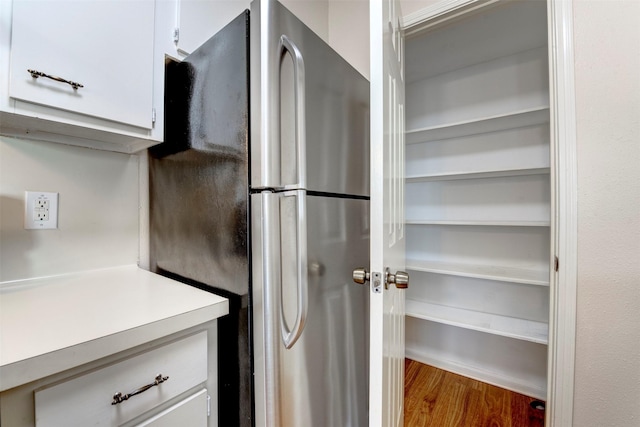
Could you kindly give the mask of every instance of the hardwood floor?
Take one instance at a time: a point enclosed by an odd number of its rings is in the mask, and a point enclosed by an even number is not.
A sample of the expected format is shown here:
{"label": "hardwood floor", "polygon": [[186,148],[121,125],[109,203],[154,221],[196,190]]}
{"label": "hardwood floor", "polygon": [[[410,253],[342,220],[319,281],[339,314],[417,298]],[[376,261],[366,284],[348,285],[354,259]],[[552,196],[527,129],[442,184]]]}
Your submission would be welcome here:
{"label": "hardwood floor", "polygon": [[536,399],[432,367],[409,359],[405,359],[405,427],[465,427],[469,426],[480,427],[544,427],[544,411],[532,408],[529,403]]}

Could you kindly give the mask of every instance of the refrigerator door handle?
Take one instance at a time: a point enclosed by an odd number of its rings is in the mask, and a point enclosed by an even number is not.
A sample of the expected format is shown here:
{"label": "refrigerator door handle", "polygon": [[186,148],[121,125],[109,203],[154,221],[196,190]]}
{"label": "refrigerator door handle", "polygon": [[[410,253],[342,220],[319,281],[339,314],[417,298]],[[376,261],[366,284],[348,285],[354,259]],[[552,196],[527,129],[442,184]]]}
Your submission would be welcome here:
{"label": "refrigerator door handle", "polygon": [[308,282],[307,259],[307,228],[306,193],[302,190],[287,192],[282,194],[286,197],[296,196],[296,238],[297,242],[296,247],[297,289],[297,303],[296,316],[293,328],[290,329],[286,321],[283,308],[280,311],[280,317],[282,338],[285,348],[289,349],[294,345],[301,335],[305,325],[308,312]]}
{"label": "refrigerator door handle", "polygon": [[281,261],[280,256],[280,217],[278,206],[280,198],[278,194],[265,190],[261,194],[261,213],[262,255],[263,295],[262,308],[264,325],[263,326],[263,365],[255,370],[262,370],[264,381],[264,395],[266,400],[265,415],[265,426],[280,426],[280,406],[274,400],[279,396],[280,382],[280,367],[278,361],[278,325],[279,321],[278,317],[279,298],[281,286],[276,287],[281,277],[280,272]]}
{"label": "refrigerator door handle", "polygon": [[297,155],[297,165],[298,183],[284,186],[284,189],[306,189],[306,125],[305,102],[305,69],[303,57],[301,52],[294,42],[289,39],[286,35],[281,35],[279,43],[279,48],[280,62],[284,56],[288,51],[293,61],[295,88],[294,98],[295,108],[295,136]]}

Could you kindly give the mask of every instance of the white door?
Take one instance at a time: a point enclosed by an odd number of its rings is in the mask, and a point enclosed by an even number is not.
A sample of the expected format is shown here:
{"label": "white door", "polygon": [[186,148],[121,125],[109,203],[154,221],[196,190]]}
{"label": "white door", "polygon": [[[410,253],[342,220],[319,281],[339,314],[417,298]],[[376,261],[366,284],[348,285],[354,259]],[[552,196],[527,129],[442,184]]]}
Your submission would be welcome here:
{"label": "white door", "polygon": [[395,273],[405,269],[404,182],[404,39],[401,31],[399,6],[395,0],[378,0],[370,2],[371,92],[371,219],[370,290],[370,427],[397,427],[403,425],[405,292],[392,283],[385,287],[385,272],[388,267],[391,278],[402,283],[402,274]]}

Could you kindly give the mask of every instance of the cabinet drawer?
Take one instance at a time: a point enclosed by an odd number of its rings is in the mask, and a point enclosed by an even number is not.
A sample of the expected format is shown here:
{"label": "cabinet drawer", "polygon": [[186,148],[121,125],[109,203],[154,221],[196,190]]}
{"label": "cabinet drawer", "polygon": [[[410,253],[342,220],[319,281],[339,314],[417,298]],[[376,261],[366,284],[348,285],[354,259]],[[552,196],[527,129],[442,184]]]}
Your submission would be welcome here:
{"label": "cabinet drawer", "polygon": [[205,389],[183,400],[157,415],[135,427],[173,427],[177,426],[200,427],[207,427],[207,390]]}
{"label": "cabinet drawer", "polygon": [[[59,426],[82,426],[93,425],[116,426],[126,422],[206,381],[207,377],[207,336],[205,331],[133,357],[35,393],[36,427]],[[158,374],[170,377],[165,381],[152,387],[117,404],[112,404],[114,393],[121,392],[123,396],[153,382]]]}

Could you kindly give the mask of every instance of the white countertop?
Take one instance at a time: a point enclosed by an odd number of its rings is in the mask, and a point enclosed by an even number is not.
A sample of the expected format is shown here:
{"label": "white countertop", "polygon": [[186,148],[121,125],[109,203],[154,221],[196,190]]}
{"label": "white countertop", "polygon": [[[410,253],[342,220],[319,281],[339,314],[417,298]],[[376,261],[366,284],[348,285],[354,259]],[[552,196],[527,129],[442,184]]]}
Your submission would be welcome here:
{"label": "white countertop", "polygon": [[149,272],[134,265],[45,278],[0,283],[0,392],[26,383],[136,346],[217,318],[228,313],[228,300],[224,298]]}

